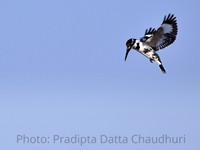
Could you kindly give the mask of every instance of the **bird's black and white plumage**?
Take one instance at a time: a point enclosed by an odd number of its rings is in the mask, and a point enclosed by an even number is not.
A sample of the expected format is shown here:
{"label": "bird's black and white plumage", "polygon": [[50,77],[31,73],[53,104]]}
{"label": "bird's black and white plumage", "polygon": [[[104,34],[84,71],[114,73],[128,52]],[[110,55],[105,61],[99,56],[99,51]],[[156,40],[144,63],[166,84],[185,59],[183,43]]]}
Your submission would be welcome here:
{"label": "bird's black and white plumage", "polygon": [[131,49],[134,49],[139,52],[145,56],[150,59],[151,62],[157,62],[160,68],[163,73],[167,73],[166,72],[163,66],[160,58],[156,51],[158,51],[168,46],[174,42],[176,38],[178,30],[176,18],[173,14],[169,14],[168,16],[165,16],[163,21],[161,25],[157,30],[153,28],[146,29],[144,36],[145,37],[140,38],[140,40],[134,39],[133,38],[129,39],[126,43],[127,51],[126,49],[125,61],[127,58],[128,54]]}

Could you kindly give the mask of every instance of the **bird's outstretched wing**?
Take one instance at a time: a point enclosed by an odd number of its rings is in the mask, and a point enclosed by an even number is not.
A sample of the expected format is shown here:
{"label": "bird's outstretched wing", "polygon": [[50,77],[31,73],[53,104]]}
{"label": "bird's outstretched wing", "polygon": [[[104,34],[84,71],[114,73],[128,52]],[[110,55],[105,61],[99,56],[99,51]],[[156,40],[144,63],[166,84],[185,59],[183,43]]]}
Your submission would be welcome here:
{"label": "bird's outstretched wing", "polygon": [[145,37],[140,38],[140,41],[143,42],[147,41],[150,37],[152,37],[156,30],[155,28],[148,28],[150,29],[146,29],[144,36]]}
{"label": "bird's outstretched wing", "polygon": [[163,21],[160,27],[154,32],[152,36],[148,38],[145,42],[147,43],[157,51],[166,47],[173,43],[175,41],[178,30],[176,18],[173,14],[169,14],[168,16],[165,16]]}

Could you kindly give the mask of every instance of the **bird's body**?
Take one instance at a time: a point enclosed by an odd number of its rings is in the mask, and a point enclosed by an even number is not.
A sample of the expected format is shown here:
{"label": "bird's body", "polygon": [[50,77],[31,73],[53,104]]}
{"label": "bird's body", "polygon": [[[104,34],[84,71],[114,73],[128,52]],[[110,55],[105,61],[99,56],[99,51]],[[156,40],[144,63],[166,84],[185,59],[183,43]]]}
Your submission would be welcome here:
{"label": "bird's body", "polygon": [[148,58],[152,62],[157,62],[160,68],[163,73],[167,73],[166,72],[163,66],[160,58],[157,52],[159,50],[166,47],[171,44],[175,41],[178,29],[177,27],[176,18],[174,15],[169,14],[167,18],[166,15],[161,26],[156,31],[154,28],[150,28],[146,30],[144,37],[140,38],[140,40],[139,40],[132,38],[130,39],[126,42],[127,50],[125,57],[125,61],[127,58],[128,54],[131,49],[134,49]]}

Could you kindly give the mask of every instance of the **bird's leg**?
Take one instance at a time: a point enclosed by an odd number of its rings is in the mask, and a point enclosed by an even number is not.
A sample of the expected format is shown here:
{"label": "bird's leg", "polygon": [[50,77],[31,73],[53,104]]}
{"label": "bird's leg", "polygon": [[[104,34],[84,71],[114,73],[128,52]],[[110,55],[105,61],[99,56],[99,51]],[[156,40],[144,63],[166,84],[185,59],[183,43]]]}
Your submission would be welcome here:
{"label": "bird's leg", "polygon": [[153,59],[150,59],[150,62],[153,63]]}

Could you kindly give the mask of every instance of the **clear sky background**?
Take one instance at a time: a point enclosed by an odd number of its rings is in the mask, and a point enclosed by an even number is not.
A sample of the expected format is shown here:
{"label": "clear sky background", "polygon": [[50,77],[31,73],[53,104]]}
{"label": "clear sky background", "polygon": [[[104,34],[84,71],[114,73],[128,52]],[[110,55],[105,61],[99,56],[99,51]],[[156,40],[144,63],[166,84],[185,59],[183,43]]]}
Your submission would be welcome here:
{"label": "clear sky background", "polygon": [[[160,1],[156,0],[148,1],[123,0],[119,1],[112,0],[108,1],[80,0],[1,0],[0,5],[0,132],[0,143],[2,149],[28,150],[53,150],[57,149],[64,150],[70,149],[99,150],[135,150],[196,150],[200,148],[199,138],[200,134],[200,61],[199,38],[200,16],[199,1],[195,0],[187,1]],[[135,51],[131,51],[125,63],[124,58],[126,49],[125,44],[129,38],[140,38],[148,27],[159,27],[163,20],[163,16],[173,12],[177,18],[178,26],[178,36],[174,44],[158,52],[168,74],[163,74],[155,63],[151,64],[148,59]],[[25,135],[29,137],[51,137],[56,134],[66,137],[75,135],[100,137],[99,135],[130,137],[135,134],[140,134],[144,136],[160,136],[164,134],[171,136],[185,136],[186,144],[134,144],[130,141],[126,144],[86,144],[81,147],[79,144],[50,143],[46,144],[29,144],[17,143],[17,135]]]}

